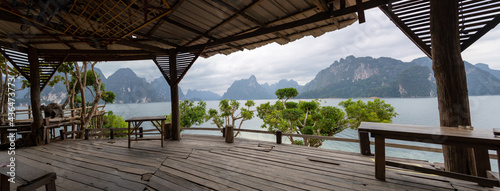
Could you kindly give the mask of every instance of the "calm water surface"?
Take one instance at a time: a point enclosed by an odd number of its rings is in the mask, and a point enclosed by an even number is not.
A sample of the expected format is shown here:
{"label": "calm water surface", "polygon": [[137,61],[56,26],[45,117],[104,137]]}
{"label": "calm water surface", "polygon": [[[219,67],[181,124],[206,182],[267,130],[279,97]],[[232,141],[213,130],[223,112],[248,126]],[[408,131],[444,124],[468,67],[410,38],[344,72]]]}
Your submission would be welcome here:
{"label": "calm water surface", "polygon": [[[393,120],[393,123],[404,124],[439,126],[439,119],[437,102],[437,98],[386,98],[385,101],[395,107],[396,111],[399,115]],[[470,96],[470,102],[472,125],[477,129],[487,129],[498,128],[500,123],[500,96]],[[160,103],[132,104],[108,104],[105,109],[113,111],[116,115],[122,115],[124,119],[141,116],[153,116],[170,114],[171,109],[170,102],[162,102]],[[433,162],[443,162],[443,156],[439,153],[426,152],[392,148],[388,147],[386,152],[388,156],[426,160]],[[359,145],[354,143],[349,143],[334,141],[325,141],[321,148],[332,149],[353,152],[359,152]],[[275,136],[244,132],[242,132],[241,137],[259,140],[271,141],[275,141]],[[252,119],[243,123],[242,128],[263,130],[260,126],[264,123],[257,116]],[[340,137],[353,138],[357,138],[357,131],[348,129],[334,136]],[[337,106],[339,102],[347,99],[322,99],[322,105]],[[184,131],[181,133],[220,135],[220,132],[210,131]],[[218,108],[218,101],[207,101],[207,108]],[[431,146],[432,147],[440,147],[440,145],[427,144],[414,142],[406,142],[406,144]],[[277,100],[256,100],[256,105],[268,102],[274,103]],[[217,127],[209,122],[199,125],[201,127]],[[497,162],[492,160],[493,169],[497,171]],[[387,140],[387,142],[405,143],[402,141],[398,141]],[[145,128],[154,128],[149,124],[144,124]],[[366,102],[374,99],[360,99]],[[242,105],[246,101],[241,101]],[[372,153],[374,149],[372,146]]]}

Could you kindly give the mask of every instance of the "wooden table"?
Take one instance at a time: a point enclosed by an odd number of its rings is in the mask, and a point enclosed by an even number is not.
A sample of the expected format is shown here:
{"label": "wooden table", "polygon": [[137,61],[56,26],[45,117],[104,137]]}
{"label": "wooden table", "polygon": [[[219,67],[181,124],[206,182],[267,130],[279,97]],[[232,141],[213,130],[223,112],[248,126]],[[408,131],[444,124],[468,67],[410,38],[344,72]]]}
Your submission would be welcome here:
{"label": "wooden table", "polygon": [[[485,178],[489,175],[496,176],[490,172],[491,168],[487,150],[493,150],[497,151],[497,155],[500,154],[500,138],[495,138],[492,130],[478,129],[473,130],[459,129],[455,127],[435,127],[410,125],[379,123],[362,122],[358,129],[360,136],[360,142],[364,144],[369,144],[369,140],[361,140],[369,137],[361,135],[370,133],[375,139],[375,175],[377,179],[385,180],[385,165],[402,168],[406,168],[421,172],[435,174],[463,180],[476,182],[484,186],[500,186],[498,179],[494,178]],[[385,139],[391,139],[439,144],[446,145],[474,148],[476,157],[476,166],[479,176],[474,176],[419,167],[388,161],[385,160]],[[361,148],[369,147],[369,145],[361,145]]]}
{"label": "wooden table", "polygon": [[[134,117],[126,120],[124,121],[128,123],[128,148],[132,147],[131,146],[131,136],[135,131],[135,137],[134,141],[145,140],[161,140],[161,147],[163,147],[164,142],[164,138],[165,130],[164,132],[166,116],[153,116],[151,117]],[[142,135],[145,133],[139,133],[137,132],[141,124],[146,121],[149,121],[153,123],[153,126],[159,131],[161,136],[160,139],[148,138],[143,138],[139,139],[137,135]],[[133,129],[131,130],[131,125]]]}

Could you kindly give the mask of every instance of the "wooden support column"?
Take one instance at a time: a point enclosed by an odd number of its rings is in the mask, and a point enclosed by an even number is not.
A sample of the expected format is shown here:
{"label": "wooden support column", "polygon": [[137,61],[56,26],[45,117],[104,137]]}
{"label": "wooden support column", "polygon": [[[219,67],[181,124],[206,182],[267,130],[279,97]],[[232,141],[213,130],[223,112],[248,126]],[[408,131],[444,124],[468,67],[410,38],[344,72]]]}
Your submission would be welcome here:
{"label": "wooden support column", "polygon": [[180,122],[179,101],[178,85],[177,72],[177,63],[176,59],[177,55],[177,51],[175,49],[171,49],[169,52],[169,62],[170,78],[171,82],[170,86],[171,92],[171,107],[172,121],[171,136],[173,140],[180,140]]}
{"label": "wooden support column", "polygon": [[30,97],[32,109],[33,118],[33,122],[31,127],[32,135],[32,140],[34,145],[40,145],[44,143],[43,138],[43,133],[40,129],[42,128],[42,123],[41,102],[40,95],[41,91],[40,84],[40,74],[39,67],[38,53],[36,48],[30,46],[28,49],[28,59],[30,66],[30,86],[31,84],[30,93]]}
{"label": "wooden support column", "polygon": [[[430,21],[431,43],[431,52],[433,63],[433,68],[435,75],[437,87],[438,104],[441,126],[456,127],[459,125],[471,125],[469,102],[465,68],[461,55],[459,32],[458,5],[458,1],[430,0]],[[474,153],[472,149],[468,148],[452,146],[443,146],[443,152],[445,165],[445,169],[448,171],[472,175],[476,175]]]}

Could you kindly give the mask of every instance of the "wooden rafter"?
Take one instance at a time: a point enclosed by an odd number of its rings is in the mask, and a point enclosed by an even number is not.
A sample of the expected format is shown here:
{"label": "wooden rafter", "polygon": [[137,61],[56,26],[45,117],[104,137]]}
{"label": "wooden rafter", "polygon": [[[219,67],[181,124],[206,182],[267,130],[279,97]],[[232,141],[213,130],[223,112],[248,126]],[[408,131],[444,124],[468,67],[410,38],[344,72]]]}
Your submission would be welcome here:
{"label": "wooden rafter", "polygon": [[420,49],[424,52],[427,56],[432,58],[431,54],[431,50],[430,46],[429,46],[423,42],[421,38],[420,38],[404,23],[400,20],[398,16],[393,13],[394,12],[389,11],[388,6],[384,5],[379,7],[382,11],[407,37]]}
{"label": "wooden rafter", "polygon": [[492,29],[496,27],[500,22],[500,14],[498,15],[496,15],[494,19],[490,21],[483,27],[479,30],[467,40],[462,43],[461,46],[461,50],[463,51],[466,49],[478,40],[488,32]]}
{"label": "wooden rafter", "polygon": [[[29,81],[30,79],[30,70],[29,68],[30,64],[28,60],[28,56],[27,53],[18,52],[13,50],[0,48],[0,52],[12,65],[17,71],[19,71],[22,76]],[[64,60],[68,55],[68,53],[59,60],[53,61],[46,61],[39,58],[40,62],[39,66],[41,74],[40,75],[40,87],[42,91],[46,86],[50,80],[64,61]]]}
{"label": "wooden rafter", "polygon": [[156,66],[157,66],[164,78],[167,82],[170,85],[168,86],[172,86],[171,80],[170,79],[165,70],[164,71],[160,64],[157,60],[157,57],[155,56],[151,56],[153,57],[152,61],[153,60]]}
{"label": "wooden rafter", "polygon": [[[207,31],[204,33],[207,35],[217,29],[233,20],[239,16],[236,12],[235,14],[234,14],[230,17],[224,20],[218,24]],[[264,0],[254,0],[253,2],[246,6],[242,9],[239,11],[243,13],[262,2]],[[200,36],[194,39],[183,45],[184,46],[188,46],[192,44],[194,42],[198,40],[202,37],[200,34]]]}
{"label": "wooden rafter", "polygon": [[[429,0],[419,0],[415,1],[409,0],[400,0],[389,5],[392,5],[392,9],[385,5],[380,7],[380,8],[393,22],[399,28],[428,56],[431,56],[430,12],[430,5]],[[459,17],[461,50],[463,51],[500,23],[500,2],[496,1],[480,0],[476,0],[472,1],[459,1]]]}
{"label": "wooden rafter", "polygon": [[183,71],[179,78],[178,78],[176,83],[180,83],[180,82],[186,74],[197,59],[203,52],[208,45],[210,41],[207,41],[207,43],[205,43],[205,46],[197,52],[194,53],[194,57],[195,56],[189,64],[187,68]]}
{"label": "wooden rafter", "polygon": [[[210,43],[209,47],[218,45],[225,44],[258,36],[276,32],[293,28],[300,26],[306,25],[312,23],[329,19],[332,17],[336,17],[358,12],[357,11],[357,6],[351,6],[343,9],[336,10],[329,12],[319,13],[310,17],[295,21],[279,25],[269,27],[265,28],[260,28],[254,31],[239,35],[214,40]],[[374,0],[363,3],[363,7],[366,9],[377,7],[386,4],[388,0]],[[190,50],[196,50],[201,48],[205,45],[195,45],[182,48],[187,51]]]}

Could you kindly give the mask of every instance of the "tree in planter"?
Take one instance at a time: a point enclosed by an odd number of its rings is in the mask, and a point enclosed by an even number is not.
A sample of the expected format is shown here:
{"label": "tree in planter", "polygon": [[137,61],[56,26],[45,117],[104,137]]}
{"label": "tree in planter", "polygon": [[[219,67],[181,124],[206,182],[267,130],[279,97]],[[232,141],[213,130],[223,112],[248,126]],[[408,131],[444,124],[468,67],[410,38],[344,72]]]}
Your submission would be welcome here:
{"label": "tree in planter", "polygon": [[[240,132],[239,129],[241,129],[243,122],[252,119],[254,115],[254,111],[250,108],[256,105],[253,100],[247,100],[245,103],[246,108],[240,108],[240,104],[237,100],[228,100],[224,99],[219,102],[219,108],[220,112],[215,109],[210,109],[208,112],[208,116],[207,121],[210,120],[219,128],[222,128],[229,124],[236,128],[236,132],[235,136],[238,136]],[[239,123],[237,130],[235,124],[237,120],[241,120]],[[236,114],[239,108],[241,113]]]}

